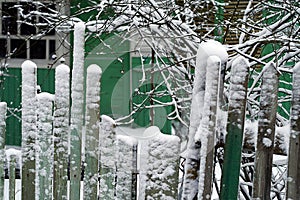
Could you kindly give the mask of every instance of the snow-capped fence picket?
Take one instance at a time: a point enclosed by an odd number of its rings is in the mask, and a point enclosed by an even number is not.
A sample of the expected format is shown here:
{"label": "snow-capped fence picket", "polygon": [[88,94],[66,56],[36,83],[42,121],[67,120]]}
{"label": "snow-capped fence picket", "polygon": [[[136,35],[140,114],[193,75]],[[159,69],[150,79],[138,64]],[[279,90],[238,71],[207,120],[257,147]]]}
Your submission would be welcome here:
{"label": "snow-capped fence picket", "polygon": [[84,118],[84,55],[84,45],[85,25],[83,22],[75,23],[74,32],[73,65],[72,73],[71,94],[72,101],[71,110],[71,123],[70,146],[70,199],[80,199],[81,168],[82,162],[82,138]]}
{"label": "snow-capped fence picket", "polygon": [[278,74],[276,69],[274,63],[270,63],[265,69],[262,79],[261,91],[260,102],[260,110],[258,122],[258,127],[257,144],[256,151],[255,166],[253,186],[253,198],[258,199],[270,199],[271,188],[273,155],[273,151],[275,131],[276,115],[277,111],[278,87],[279,80],[278,79]]}
{"label": "snow-capped fence picket", "polygon": [[36,152],[36,146],[35,146],[37,134],[37,115],[36,111],[37,107],[37,101],[36,97],[37,89],[36,91],[37,81],[36,73],[37,71],[37,65],[31,61],[27,60],[21,65],[22,71],[22,180],[22,199],[32,199],[35,197],[32,195],[36,194],[36,159],[35,160]]}
{"label": "snow-capped fence picket", "polygon": [[85,192],[84,196],[89,197],[89,199],[97,199],[97,190],[99,159],[99,132],[100,102],[100,88],[101,68],[97,65],[94,64],[89,66],[87,70],[86,99],[86,112],[85,123],[86,127],[85,144],[84,148],[85,152],[84,181],[84,188],[89,188],[84,190]]}
{"label": "snow-capped fence picket", "polygon": [[37,147],[38,146],[36,159],[37,161],[36,169],[38,177],[37,182],[38,187],[37,190],[37,199],[52,199],[52,189],[53,167],[52,165],[53,161],[53,138],[52,134],[53,112],[53,107],[54,95],[44,92],[41,93],[37,95],[38,104],[37,109],[37,125],[38,131],[36,143]]}
{"label": "snow-capped fence picket", "polygon": [[156,126],[158,133],[154,138],[150,139],[148,149],[148,156],[146,160],[147,163],[143,166],[146,166],[147,178],[145,184],[145,199],[153,200],[160,199],[178,199],[178,184],[179,162],[179,154],[180,140],[177,136],[167,135],[162,134]]}
{"label": "snow-capped fence picket", "polygon": [[116,159],[117,161],[116,166],[117,170],[116,175],[117,178],[116,183],[116,199],[120,199],[136,200],[137,180],[137,149],[138,141],[134,138],[127,136],[121,135],[117,135],[116,139],[117,149],[116,154],[117,152]]}
{"label": "snow-capped fence picket", "polygon": [[54,113],[53,129],[54,143],[54,159],[53,182],[53,200],[67,199],[68,164],[69,159],[68,150],[69,128],[69,114],[70,100],[69,96],[70,82],[70,70],[68,66],[64,64],[58,65],[55,70],[55,90]]}
{"label": "snow-capped fence picket", "polygon": [[213,165],[214,157],[214,149],[216,125],[216,116],[218,100],[218,86],[219,82],[221,61],[219,57],[215,56],[210,56],[207,60],[206,84],[205,89],[203,111],[202,118],[198,129],[195,136],[195,141],[201,144],[200,157],[199,179],[198,190],[198,199],[207,199],[211,198],[212,192],[212,183],[214,164]]}
{"label": "snow-capped fence picket", "polygon": [[247,89],[249,65],[248,61],[243,57],[237,57],[232,64],[232,67],[230,81],[230,85],[229,104],[228,113],[227,132],[225,146],[223,171],[222,175],[221,186],[221,192],[220,199],[224,200],[231,199],[237,199],[238,195],[241,156],[243,135],[246,104]]}

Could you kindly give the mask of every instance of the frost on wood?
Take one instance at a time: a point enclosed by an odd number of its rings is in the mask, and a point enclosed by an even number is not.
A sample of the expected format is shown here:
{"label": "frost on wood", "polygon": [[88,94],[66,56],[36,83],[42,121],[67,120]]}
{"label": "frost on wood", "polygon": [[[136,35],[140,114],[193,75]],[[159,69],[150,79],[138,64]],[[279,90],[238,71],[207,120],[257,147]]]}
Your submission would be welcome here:
{"label": "frost on wood", "polygon": [[4,102],[0,102],[0,198],[3,198],[4,193],[4,170],[5,154],[5,134],[6,124],[6,120],[7,104]]}
{"label": "frost on wood", "polygon": [[80,193],[81,169],[82,137],[83,120],[84,112],[83,106],[84,100],[84,44],[85,26],[83,22],[75,23],[74,31],[73,64],[72,76],[71,95],[72,100],[71,113],[71,131],[70,142],[71,140],[70,149],[70,196],[71,199],[79,199]]}
{"label": "frost on wood", "polygon": [[278,75],[274,63],[270,63],[270,64],[266,66],[266,70],[264,72],[262,80],[260,100],[260,111],[258,115],[258,131],[256,151],[255,162],[254,182],[253,187],[253,198],[259,198],[266,199],[270,198],[271,186],[272,167],[273,159],[273,148],[274,144],[275,128],[277,108],[278,84]]}
{"label": "frost on wood", "polygon": [[36,75],[37,68],[36,64],[28,60],[23,62],[21,66],[22,70],[22,199],[33,199],[35,194],[35,173],[36,161],[35,163],[36,148],[35,143],[37,135],[37,120],[36,111],[37,107],[36,90],[36,84],[37,80]]}
{"label": "frost on wood", "polygon": [[37,153],[37,173],[38,177],[37,181],[38,188],[36,194],[36,199],[52,199],[52,190],[53,166],[52,168],[53,160],[53,141],[52,132],[53,114],[52,116],[54,96],[48,93],[41,93],[37,95],[38,105],[37,111],[38,115],[37,122],[38,131],[36,144],[38,148]]}
{"label": "frost on wood", "polygon": [[129,136],[117,135],[117,162],[116,166],[117,167],[116,178],[117,176],[116,185],[116,199],[120,200],[127,199],[136,199],[136,188],[137,162],[137,144],[138,144],[137,140]]}
{"label": "frost on wood", "polygon": [[69,108],[70,100],[69,96],[70,84],[70,68],[66,65],[62,64],[57,66],[55,70],[55,93],[54,120],[53,124],[54,144],[54,162],[53,196],[54,199],[67,199],[67,182],[68,180],[67,169],[69,157],[68,158],[68,154],[69,122]]}
{"label": "frost on wood", "polygon": [[101,116],[100,131],[100,155],[101,159],[100,166],[100,199],[108,199],[106,200],[114,199],[116,182],[115,183],[116,173],[116,138],[115,127],[116,125],[113,119],[112,120],[109,116],[103,115]]}
{"label": "frost on wood", "polygon": [[198,190],[198,199],[211,199],[212,189],[213,167],[214,153],[214,145],[216,118],[218,96],[219,72],[221,64],[220,58],[216,56],[210,56],[207,61],[206,83],[205,90],[203,110],[202,116],[199,127],[196,133],[195,137],[195,141],[201,144],[200,157],[199,181]]}
{"label": "frost on wood", "polygon": [[290,141],[289,146],[288,163],[287,186],[287,191],[286,195],[287,199],[298,199],[300,195],[300,181],[299,177],[300,171],[299,164],[300,166],[300,158],[299,160],[300,150],[299,146],[300,140],[300,104],[300,63],[298,63],[294,66],[293,73],[293,86],[292,101],[292,105],[290,119],[291,124]]}
{"label": "frost on wood", "polygon": [[161,133],[156,136],[149,141],[147,165],[147,177],[146,184],[145,199],[152,200],[160,199],[173,200],[178,198],[178,181],[179,159],[179,155],[180,141],[177,136],[165,135]]}
{"label": "frost on wood", "polygon": [[195,73],[195,79],[193,85],[193,89],[191,109],[190,117],[189,136],[188,146],[184,156],[187,158],[185,164],[185,172],[183,184],[183,191],[182,198],[193,199],[197,194],[198,186],[198,182],[199,156],[199,145],[196,144],[194,138],[202,117],[204,102],[204,97],[206,80],[206,76],[207,64],[207,60],[209,56],[216,56],[220,58],[222,65],[226,62],[228,58],[227,52],[224,46],[220,43],[216,41],[210,40],[209,41],[201,43],[197,53]]}
{"label": "frost on wood", "polygon": [[84,195],[92,199],[97,199],[98,183],[98,177],[99,155],[99,140],[100,104],[100,86],[101,70],[98,65],[90,65],[87,70],[86,103],[86,133],[85,140],[86,138],[85,147],[85,164],[84,187]]}
{"label": "frost on wood", "polygon": [[249,63],[246,59],[242,57],[238,57],[233,61],[232,65],[230,81],[229,102],[228,114],[227,131],[226,140],[225,142],[224,163],[222,171],[221,190],[221,199],[237,199],[239,181],[240,169],[241,154],[243,137],[244,123],[246,104]]}

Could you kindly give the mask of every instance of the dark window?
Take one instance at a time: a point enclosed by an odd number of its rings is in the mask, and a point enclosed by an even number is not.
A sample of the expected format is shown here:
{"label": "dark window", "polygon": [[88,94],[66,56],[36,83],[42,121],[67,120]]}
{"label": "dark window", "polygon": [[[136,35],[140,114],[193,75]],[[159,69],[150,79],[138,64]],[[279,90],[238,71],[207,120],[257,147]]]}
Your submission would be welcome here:
{"label": "dark window", "polygon": [[14,35],[17,34],[17,20],[18,16],[17,13],[17,8],[13,6],[17,5],[14,3],[10,3],[4,2],[6,3],[2,3],[2,34],[6,35],[9,31],[9,33]]}
{"label": "dark window", "polygon": [[[40,32],[45,33],[47,35],[55,35],[55,28],[54,30],[53,26],[49,25],[49,23],[44,19],[42,15],[40,16],[39,17],[39,23],[41,24],[45,24],[41,27],[43,28],[40,28]],[[55,9],[55,4],[45,4],[45,6],[40,7],[39,10],[41,13],[45,13],[54,14],[54,12],[56,8]]]}
{"label": "dark window", "polygon": [[46,40],[30,40],[30,59],[46,59]]}
{"label": "dark window", "polygon": [[26,41],[21,39],[11,39],[11,50],[12,56],[10,57],[15,58],[27,58],[26,45]]}
{"label": "dark window", "polygon": [[3,58],[6,56],[7,44],[6,39],[0,39],[0,57]]}
{"label": "dark window", "polygon": [[51,59],[52,55],[56,54],[55,53],[56,48],[55,41],[55,40],[49,40],[49,54]]}
{"label": "dark window", "polygon": [[[22,7],[22,8],[20,11],[20,20],[24,23],[21,23],[20,30],[21,28],[20,33],[22,35],[27,35],[36,34],[36,27],[34,26],[36,22],[36,18],[34,15],[30,15],[30,11],[31,12],[36,10],[36,7],[33,5],[28,3],[21,3]],[[25,17],[23,16],[28,15]]]}

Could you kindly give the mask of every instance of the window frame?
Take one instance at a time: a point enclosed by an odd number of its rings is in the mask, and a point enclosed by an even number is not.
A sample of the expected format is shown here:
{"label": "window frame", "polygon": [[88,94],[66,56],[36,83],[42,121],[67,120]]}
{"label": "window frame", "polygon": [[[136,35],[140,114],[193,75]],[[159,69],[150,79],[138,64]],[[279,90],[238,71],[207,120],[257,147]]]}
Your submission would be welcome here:
{"label": "window frame", "polygon": [[[21,34],[21,24],[20,20],[21,16],[18,10],[17,17],[17,34],[6,34],[2,33],[3,15],[2,6],[3,8],[3,3],[11,3],[20,4],[23,2],[20,0],[7,0],[5,1],[1,1],[0,6],[0,18],[1,16],[0,25],[0,39],[2,40],[6,40],[6,53],[5,57],[1,56],[0,59],[22,60],[26,59],[35,60],[48,61],[52,59],[53,54],[50,50],[50,45],[51,41],[56,41],[54,42],[55,46],[55,52],[53,53],[56,53],[58,49],[56,33],[52,35],[46,35],[40,38],[34,37],[39,33],[40,29],[36,27],[35,26],[36,32],[35,34],[27,35]],[[44,40],[46,41],[45,50],[46,55],[45,58],[40,59],[38,58],[34,58],[30,57],[30,41],[33,40]],[[12,53],[13,49],[11,48],[12,44],[12,40],[14,40],[15,39],[19,39],[24,40],[26,47],[26,57],[18,58],[14,58],[14,56],[9,55]],[[44,3],[54,3],[54,1],[44,0],[46,1],[41,1]],[[37,24],[40,20],[38,15],[37,15],[35,20]],[[52,53],[51,55],[49,54]]]}

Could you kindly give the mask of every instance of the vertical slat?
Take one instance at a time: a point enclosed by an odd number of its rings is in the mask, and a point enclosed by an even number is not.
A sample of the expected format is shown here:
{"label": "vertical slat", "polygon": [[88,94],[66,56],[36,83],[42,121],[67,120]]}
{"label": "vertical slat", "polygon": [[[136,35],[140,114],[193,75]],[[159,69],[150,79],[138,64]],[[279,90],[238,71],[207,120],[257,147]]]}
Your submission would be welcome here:
{"label": "vertical slat", "polygon": [[200,157],[201,159],[199,172],[198,199],[210,199],[212,194],[212,182],[214,166],[213,164],[214,158],[214,144],[216,127],[216,116],[218,100],[218,96],[219,74],[220,70],[221,62],[220,58],[216,56],[210,56],[207,61],[206,83],[205,90],[203,112],[202,117],[199,128],[196,133],[195,137],[195,141],[201,143]]}
{"label": "vertical slat", "polygon": [[101,70],[98,65],[90,65],[87,70],[86,108],[86,128],[85,159],[84,185],[84,195],[85,199],[90,199],[97,200],[98,184],[98,178],[99,156],[99,129],[100,123],[99,125],[100,119],[100,86]]}
{"label": "vertical slat", "polygon": [[134,175],[136,171],[136,156],[137,140],[128,136],[118,135],[117,138],[117,171],[116,175],[117,179],[116,184],[116,199],[126,199],[131,200],[136,199],[136,188],[136,184],[134,180]]}
{"label": "vertical slat", "polygon": [[68,163],[69,159],[68,152],[69,125],[69,112],[70,100],[69,95],[70,85],[69,81],[70,77],[70,68],[66,65],[62,64],[56,67],[55,78],[55,99],[53,131],[54,137],[54,167],[53,174],[54,172],[53,189],[53,200],[67,200],[67,189],[68,173],[67,175],[68,167]]}
{"label": "vertical slat", "polygon": [[36,114],[36,84],[37,80],[36,75],[37,68],[36,64],[28,60],[22,63],[22,69],[22,174],[22,199],[35,199],[36,189],[35,190],[36,182],[36,160],[35,158],[36,154],[35,145],[37,129],[36,126],[37,117]]}
{"label": "vertical slat", "polygon": [[[180,140],[177,136],[169,135],[165,135],[161,133],[151,139],[150,139],[149,143],[147,165],[147,175],[145,195],[145,199],[178,199],[178,184],[179,162],[179,158]],[[157,128],[158,132],[160,130]]]}
{"label": "vertical slat", "polygon": [[300,116],[300,63],[297,63],[293,70],[293,79],[292,106],[290,119],[291,121],[291,128],[290,139],[288,159],[288,165],[287,186],[287,190],[286,199],[299,199],[300,195]]}
{"label": "vertical slat", "polygon": [[100,143],[100,159],[101,157],[100,164],[100,199],[110,200],[114,200],[115,198],[115,190],[116,182],[115,184],[116,176],[116,142],[115,123],[110,117],[103,115],[101,116]]}
{"label": "vertical slat", "polygon": [[71,131],[70,142],[71,140],[70,149],[70,199],[80,199],[81,168],[81,164],[82,144],[82,134],[84,110],[84,62],[84,44],[85,26],[83,22],[75,23],[74,32],[74,46],[73,57],[74,55],[73,64],[72,76],[71,95],[72,100],[71,113]]}
{"label": "vertical slat", "polygon": [[16,157],[15,155],[11,155],[9,163],[9,199],[11,200],[15,200],[15,178],[16,162]]}
{"label": "vertical slat", "polygon": [[41,93],[37,95],[38,105],[37,111],[38,115],[37,123],[38,131],[37,141],[37,145],[39,149],[37,156],[37,162],[38,184],[39,189],[38,195],[38,199],[52,199],[52,189],[53,167],[53,141],[52,132],[53,114],[52,116],[54,96],[48,93]]}
{"label": "vertical slat", "polygon": [[4,184],[5,174],[4,170],[5,154],[5,140],[6,120],[7,104],[4,102],[0,102],[0,198],[3,198],[4,196]]}
{"label": "vertical slat", "polygon": [[193,85],[193,94],[192,98],[191,107],[189,131],[189,138],[188,142],[187,149],[184,155],[186,158],[184,169],[184,174],[182,192],[182,199],[192,199],[197,197],[199,180],[198,173],[200,165],[199,166],[200,160],[199,152],[200,150],[200,144],[194,141],[195,134],[200,124],[202,116],[204,102],[205,84],[207,65],[207,61],[208,57],[214,55],[219,57],[224,64],[227,61],[228,55],[225,48],[222,44],[218,42],[213,40],[209,40],[209,41],[201,43],[197,52],[195,74],[195,79]]}
{"label": "vertical slat", "polygon": [[253,188],[253,198],[258,199],[270,199],[271,187],[272,170],[274,141],[277,107],[278,85],[278,74],[275,68],[274,63],[270,63],[266,68],[262,78],[261,94],[260,99],[260,109],[258,123],[258,132],[256,152],[255,161],[255,166]]}
{"label": "vertical slat", "polygon": [[249,65],[247,60],[242,57],[238,57],[233,61],[232,66],[230,81],[229,107],[228,114],[227,132],[225,144],[224,161],[222,172],[221,188],[221,192],[220,199],[223,200],[233,199],[237,199],[239,182],[240,168],[243,135],[246,104],[247,87],[248,79],[248,75]]}

